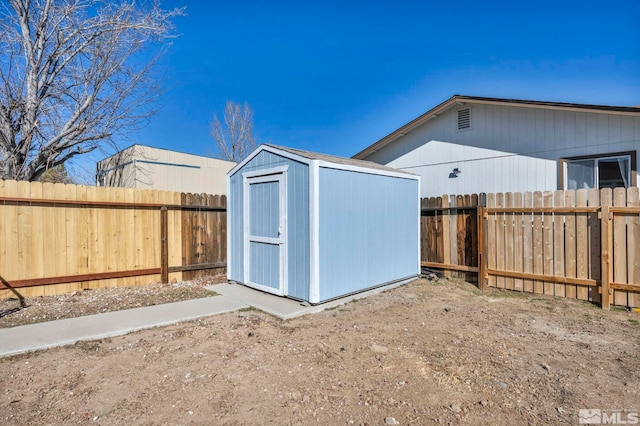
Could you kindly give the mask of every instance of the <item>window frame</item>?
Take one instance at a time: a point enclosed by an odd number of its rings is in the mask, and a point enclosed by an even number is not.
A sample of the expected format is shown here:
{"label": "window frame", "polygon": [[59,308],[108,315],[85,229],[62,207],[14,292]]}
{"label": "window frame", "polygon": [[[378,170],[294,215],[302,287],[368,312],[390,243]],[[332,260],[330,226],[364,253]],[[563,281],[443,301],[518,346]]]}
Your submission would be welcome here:
{"label": "window frame", "polygon": [[[563,158],[558,161],[558,188],[565,191],[568,187],[567,182],[567,163],[572,161],[591,160],[597,161],[607,159],[612,159],[624,157],[628,157],[630,166],[629,187],[633,187],[637,186],[637,156],[636,151],[626,151],[622,152],[617,152],[588,155]],[[596,171],[596,183],[598,187],[596,189],[600,190],[599,183],[598,174]]]}

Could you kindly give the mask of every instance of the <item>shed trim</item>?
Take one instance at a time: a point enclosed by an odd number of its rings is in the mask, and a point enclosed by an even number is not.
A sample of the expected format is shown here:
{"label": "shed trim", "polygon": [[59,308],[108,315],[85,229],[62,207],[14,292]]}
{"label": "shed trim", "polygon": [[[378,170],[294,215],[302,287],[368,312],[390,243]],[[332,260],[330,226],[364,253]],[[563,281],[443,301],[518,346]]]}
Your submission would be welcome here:
{"label": "shed trim", "polygon": [[319,275],[320,271],[319,228],[319,205],[320,205],[318,184],[319,182],[319,160],[312,160],[309,166],[309,196],[310,244],[310,274],[309,303],[319,303],[320,285],[320,279]]}
{"label": "shed trim", "polygon": [[264,169],[242,173],[243,179],[256,177],[267,176],[287,172],[289,165],[281,166],[265,169]]}
{"label": "shed trim", "polygon": [[[233,204],[230,199],[227,203],[227,251],[226,255],[227,261],[227,278],[229,278],[229,275],[235,275],[233,267],[232,243],[233,239],[231,234],[233,233],[229,231],[229,220],[235,212],[233,210]],[[227,184],[227,194],[231,195],[231,175],[227,174],[226,178]]]}

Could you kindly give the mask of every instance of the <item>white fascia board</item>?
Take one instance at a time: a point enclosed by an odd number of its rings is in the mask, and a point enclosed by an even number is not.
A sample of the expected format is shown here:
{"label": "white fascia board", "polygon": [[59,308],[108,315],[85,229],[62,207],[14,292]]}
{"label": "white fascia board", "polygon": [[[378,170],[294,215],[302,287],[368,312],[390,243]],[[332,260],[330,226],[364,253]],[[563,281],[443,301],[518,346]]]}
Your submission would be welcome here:
{"label": "white fascia board", "polygon": [[319,167],[326,168],[349,171],[378,175],[401,178],[405,179],[416,180],[420,179],[420,175],[409,174],[401,172],[397,172],[370,168],[358,166],[341,164],[319,160]]}
{"label": "white fascia board", "polygon": [[[227,237],[227,251],[226,255],[227,263],[227,279],[232,271],[233,271],[232,266],[232,237],[233,232],[229,232],[229,223],[232,219],[233,210],[232,205],[228,197],[227,202]],[[230,196],[231,194],[231,176],[227,174],[226,178],[227,190],[227,195]]]}
{"label": "white fascia board", "polygon": [[310,244],[309,258],[310,266],[310,274],[309,281],[310,285],[309,292],[309,303],[314,304],[319,303],[320,280],[320,276],[319,223],[319,160],[312,160],[309,166],[309,215],[310,227],[309,225],[310,236],[309,240]]}

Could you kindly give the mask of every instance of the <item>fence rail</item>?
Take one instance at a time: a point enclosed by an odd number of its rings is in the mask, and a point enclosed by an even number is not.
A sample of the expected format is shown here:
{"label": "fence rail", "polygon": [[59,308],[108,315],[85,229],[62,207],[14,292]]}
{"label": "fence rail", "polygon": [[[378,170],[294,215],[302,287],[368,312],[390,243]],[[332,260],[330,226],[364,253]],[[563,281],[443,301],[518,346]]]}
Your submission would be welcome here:
{"label": "fence rail", "polygon": [[608,308],[611,304],[630,307],[640,307],[640,208],[638,188],[518,193],[507,193],[436,197],[422,200],[422,266],[443,270],[446,276],[459,277],[478,284],[480,288],[491,287],[589,300]]}
{"label": "fence rail", "polygon": [[205,273],[223,272],[226,265],[226,197],[201,194],[185,194],[163,191],[139,190],[0,180],[0,297],[11,297],[19,289],[22,296],[58,294],[79,289],[141,284],[162,281],[190,279]]}

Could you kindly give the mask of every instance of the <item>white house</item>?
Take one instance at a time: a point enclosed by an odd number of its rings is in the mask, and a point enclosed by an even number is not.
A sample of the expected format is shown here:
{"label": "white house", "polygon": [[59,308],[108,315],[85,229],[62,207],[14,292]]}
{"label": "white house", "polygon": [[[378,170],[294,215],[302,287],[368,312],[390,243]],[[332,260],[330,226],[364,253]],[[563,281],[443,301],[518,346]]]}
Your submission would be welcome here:
{"label": "white house", "polygon": [[365,160],[421,175],[421,197],[487,192],[512,192],[603,187],[637,186],[637,152],[640,148],[640,107],[608,106],[476,97],[455,95],[352,157]]}
{"label": "white house", "polygon": [[122,187],[144,189],[153,189],[180,192],[218,194],[226,194],[226,173],[235,166],[235,162],[222,160],[136,144],[98,162],[96,176],[97,186]]}

